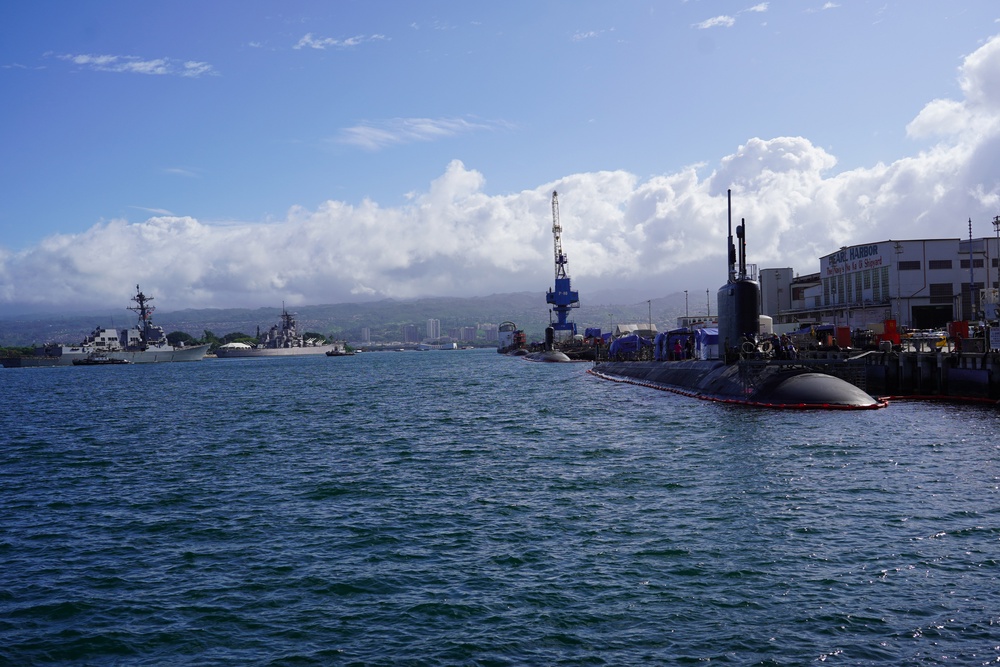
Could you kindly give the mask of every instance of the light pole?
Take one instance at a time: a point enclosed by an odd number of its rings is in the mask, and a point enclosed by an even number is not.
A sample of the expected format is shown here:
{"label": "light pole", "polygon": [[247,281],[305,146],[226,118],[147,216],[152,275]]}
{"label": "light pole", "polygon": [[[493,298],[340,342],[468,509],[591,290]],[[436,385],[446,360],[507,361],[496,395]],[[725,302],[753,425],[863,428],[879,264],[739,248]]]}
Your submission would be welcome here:
{"label": "light pole", "polygon": [[896,274],[897,272],[896,285],[897,296],[896,301],[896,309],[895,316],[897,328],[901,325],[902,315],[901,290],[899,266],[899,256],[903,251],[903,245],[898,241],[894,242]]}
{"label": "light pole", "polygon": [[[685,298],[685,316],[686,320],[689,316],[688,305],[688,290],[684,290]],[[1000,232],[998,232],[998,238],[1000,238]],[[1000,216],[997,217],[1000,218]]]}
{"label": "light pole", "polygon": [[966,314],[966,319],[971,321],[977,310],[974,295],[974,274],[972,236],[972,229],[971,218],[969,218],[968,223],[969,245],[969,285],[970,307],[970,313]]}
{"label": "light pole", "polygon": [[706,296],[707,314],[710,319],[710,290],[706,288]]}
{"label": "light pole", "polygon": [[652,333],[651,312],[651,300],[647,300],[648,309],[649,327],[649,333],[650,337],[652,337]]}
{"label": "light pole", "polygon": [[[1000,215],[995,216],[992,222],[997,236],[997,257],[1000,258]],[[1000,284],[1000,259],[998,259],[998,284]],[[988,269],[987,270],[987,280],[989,280]]]}

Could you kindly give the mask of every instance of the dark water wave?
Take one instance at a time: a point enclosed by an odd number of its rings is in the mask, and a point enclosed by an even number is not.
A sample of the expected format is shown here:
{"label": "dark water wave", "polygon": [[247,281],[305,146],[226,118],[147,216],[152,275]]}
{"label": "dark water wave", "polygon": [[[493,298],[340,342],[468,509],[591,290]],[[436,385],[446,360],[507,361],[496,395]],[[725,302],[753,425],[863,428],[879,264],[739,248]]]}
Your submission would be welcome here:
{"label": "dark water wave", "polygon": [[988,409],[905,402],[871,414],[764,412],[707,403],[589,377],[584,365],[534,364],[486,352],[427,352],[97,368],[3,370],[0,465],[0,659],[3,664],[373,664],[452,665],[697,663],[752,664],[988,664],[1000,657],[1000,459],[996,435],[1000,414]]}

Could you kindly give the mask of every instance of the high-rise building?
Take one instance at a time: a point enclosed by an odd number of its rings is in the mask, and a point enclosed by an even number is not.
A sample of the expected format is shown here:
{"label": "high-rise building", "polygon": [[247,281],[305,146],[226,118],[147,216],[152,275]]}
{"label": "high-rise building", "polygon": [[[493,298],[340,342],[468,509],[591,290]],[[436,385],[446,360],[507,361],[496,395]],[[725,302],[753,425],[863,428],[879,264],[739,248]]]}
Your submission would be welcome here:
{"label": "high-rise building", "polygon": [[429,339],[437,339],[441,337],[441,332],[440,321],[437,319],[428,319],[427,322],[426,337]]}
{"label": "high-rise building", "polygon": [[484,332],[484,336],[487,341],[499,341],[498,329],[498,325],[493,323],[484,323],[477,326],[478,330]]}

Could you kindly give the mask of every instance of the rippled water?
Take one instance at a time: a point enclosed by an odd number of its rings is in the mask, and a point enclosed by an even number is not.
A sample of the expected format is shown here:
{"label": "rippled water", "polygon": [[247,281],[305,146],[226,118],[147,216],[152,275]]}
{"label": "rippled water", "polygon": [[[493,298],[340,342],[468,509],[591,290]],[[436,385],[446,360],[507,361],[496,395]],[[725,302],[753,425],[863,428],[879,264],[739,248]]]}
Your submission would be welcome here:
{"label": "rippled water", "polygon": [[537,364],[484,351],[361,354],[354,357],[220,360],[183,364],[0,370],[0,661],[4,664],[219,664],[608,665],[718,662],[732,664],[990,664],[1000,659],[1000,411],[914,402],[859,413],[762,411],[711,403],[590,377],[585,364]]}

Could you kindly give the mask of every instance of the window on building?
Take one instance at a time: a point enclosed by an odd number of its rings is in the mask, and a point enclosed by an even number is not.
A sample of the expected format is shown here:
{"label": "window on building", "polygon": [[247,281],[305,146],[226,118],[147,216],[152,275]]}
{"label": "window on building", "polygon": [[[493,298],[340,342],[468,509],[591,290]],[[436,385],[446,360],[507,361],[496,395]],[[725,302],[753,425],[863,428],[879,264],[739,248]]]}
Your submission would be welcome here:
{"label": "window on building", "polygon": [[928,265],[929,270],[944,270],[953,268],[952,264],[953,264],[952,260],[929,260]]}
{"label": "window on building", "polygon": [[921,262],[918,260],[913,261],[909,260],[907,261],[899,261],[897,266],[900,271],[905,271],[914,270],[918,271],[921,270]]}
{"label": "window on building", "polygon": [[[984,260],[980,258],[981,259],[974,259],[972,264],[973,268],[984,268]],[[965,269],[969,268],[969,259],[961,259],[960,264],[961,268]]]}
{"label": "window on building", "polygon": [[871,269],[863,271],[863,288],[867,290],[872,288]]}
{"label": "window on building", "polygon": [[952,303],[954,294],[952,283],[931,283],[929,286],[930,304],[948,304]]}

